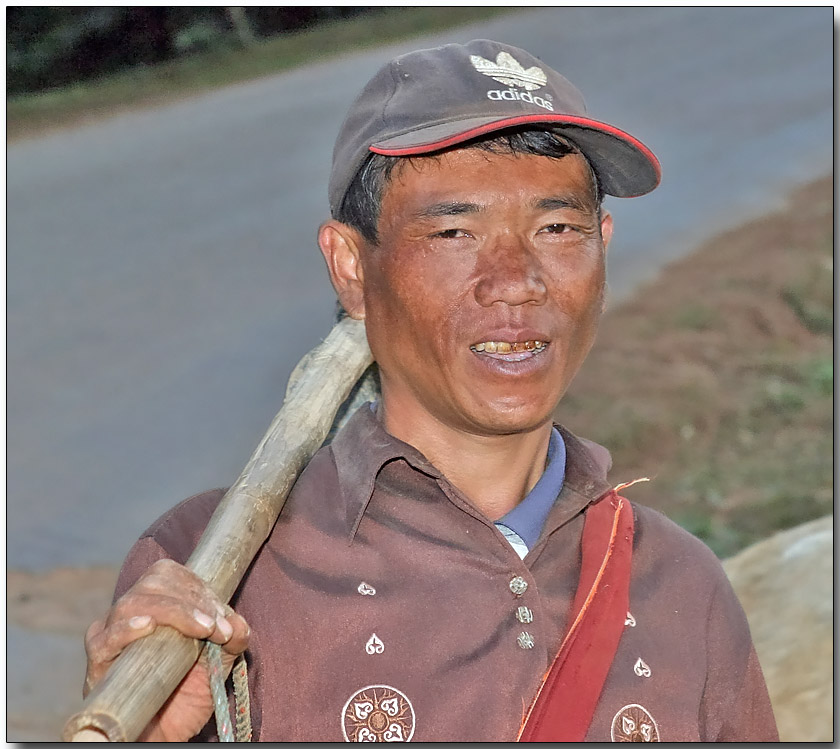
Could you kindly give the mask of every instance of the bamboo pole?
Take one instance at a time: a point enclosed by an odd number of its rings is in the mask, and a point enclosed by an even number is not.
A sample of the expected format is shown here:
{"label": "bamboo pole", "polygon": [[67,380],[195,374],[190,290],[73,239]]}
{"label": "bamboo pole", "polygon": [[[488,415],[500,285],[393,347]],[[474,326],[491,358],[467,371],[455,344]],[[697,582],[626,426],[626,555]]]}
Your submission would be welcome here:
{"label": "bamboo pole", "polygon": [[[363,322],[345,318],[336,324],[324,342],[307,354],[293,373],[282,407],[235,484],[225,494],[186,565],[203,579],[225,603],[229,601],[261,545],[267,538],[298,475],[326,437],[339,408],[372,361]],[[87,696],[81,711],[69,719],[62,734],[64,741],[91,741],[99,732],[100,740],[134,741],[199,657],[202,642],[184,636],[169,627],[160,627],[151,635],[128,645],[100,683]]]}

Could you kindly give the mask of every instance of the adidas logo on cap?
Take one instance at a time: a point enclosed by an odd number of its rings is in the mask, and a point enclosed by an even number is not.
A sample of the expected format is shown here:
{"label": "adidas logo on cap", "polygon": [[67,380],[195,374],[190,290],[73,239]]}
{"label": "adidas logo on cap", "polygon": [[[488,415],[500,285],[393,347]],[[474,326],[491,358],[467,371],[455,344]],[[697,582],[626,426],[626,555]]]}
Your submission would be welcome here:
{"label": "adidas logo on cap", "polygon": [[[544,71],[535,65],[526,69],[514,58],[507,52],[501,51],[494,62],[477,55],[470,55],[470,61],[476,70],[498,82],[508,85],[510,88],[506,90],[488,90],[487,98],[493,100],[519,100],[529,102],[553,112],[553,106],[549,100],[539,96],[535,96],[530,93],[546,85],[547,77]],[[519,91],[514,87],[525,88],[524,92]]]}

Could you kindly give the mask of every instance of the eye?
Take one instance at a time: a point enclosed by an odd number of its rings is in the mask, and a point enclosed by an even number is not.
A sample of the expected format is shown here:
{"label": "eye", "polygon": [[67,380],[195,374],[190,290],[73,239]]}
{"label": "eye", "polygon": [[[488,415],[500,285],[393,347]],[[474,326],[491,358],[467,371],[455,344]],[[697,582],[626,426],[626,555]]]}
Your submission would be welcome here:
{"label": "eye", "polygon": [[559,223],[556,223],[549,225],[540,230],[540,232],[557,234],[570,232],[575,230],[573,227],[567,224]]}
{"label": "eye", "polygon": [[447,229],[433,234],[432,236],[436,238],[449,239],[454,239],[468,237],[471,235],[466,231],[461,229]]}

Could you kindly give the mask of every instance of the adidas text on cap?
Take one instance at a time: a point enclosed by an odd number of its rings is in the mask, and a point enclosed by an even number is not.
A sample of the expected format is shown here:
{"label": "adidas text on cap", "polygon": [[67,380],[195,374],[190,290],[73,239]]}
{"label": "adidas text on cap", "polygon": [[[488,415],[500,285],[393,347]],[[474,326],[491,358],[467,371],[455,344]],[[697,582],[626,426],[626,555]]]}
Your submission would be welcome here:
{"label": "adidas text on cap", "polygon": [[428,50],[420,50],[395,58],[378,71],[354,101],[337,136],[329,185],[330,210],[336,215],[353,178],[370,152],[396,156],[412,156],[436,152],[502,129],[530,124],[551,126],[579,148],[595,170],[605,193],[620,197],[640,196],[654,189],[661,179],[658,158],[641,142],[621,129],[588,117],[582,95],[567,79],[521,49],[493,41],[476,39],[465,44],[451,44]]}

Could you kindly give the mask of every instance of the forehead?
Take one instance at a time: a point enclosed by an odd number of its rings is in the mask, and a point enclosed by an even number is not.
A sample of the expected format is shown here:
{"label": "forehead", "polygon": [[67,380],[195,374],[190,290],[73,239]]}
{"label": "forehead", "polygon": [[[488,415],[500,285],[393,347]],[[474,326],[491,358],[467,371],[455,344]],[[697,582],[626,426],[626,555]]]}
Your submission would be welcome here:
{"label": "forehead", "polygon": [[531,154],[490,152],[477,148],[463,148],[423,157],[402,158],[397,162],[384,189],[382,204],[383,211],[457,197],[487,203],[502,201],[521,201],[531,198],[539,199],[561,193],[576,196],[587,209],[595,209],[597,200],[594,174],[585,158],[580,153],[571,153],[558,158]]}

